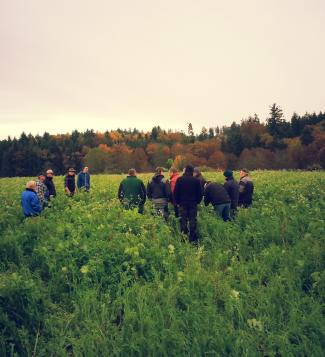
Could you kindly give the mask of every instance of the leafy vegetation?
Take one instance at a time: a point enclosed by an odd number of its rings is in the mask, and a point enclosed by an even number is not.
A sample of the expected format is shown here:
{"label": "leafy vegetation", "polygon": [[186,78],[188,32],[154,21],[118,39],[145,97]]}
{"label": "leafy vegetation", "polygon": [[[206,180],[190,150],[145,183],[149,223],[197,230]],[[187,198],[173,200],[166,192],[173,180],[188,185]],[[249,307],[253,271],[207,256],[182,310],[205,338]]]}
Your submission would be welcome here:
{"label": "leafy vegetation", "polygon": [[[72,198],[64,196],[62,176],[55,179],[59,192],[52,206],[38,218],[24,219],[20,211],[20,197],[26,178],[0,179],[0,356],[172,356],[215,356],[219,355],[252,356],[324,355],[325,347],[324,300],[325,296],[325,236],[324,227],[325,193],[325,174],[321,172],[289,172],[255,171],[252,175],[256,189],[254,207],[240,211],[235,222],[226,223],[216,217],[210,207],[199,207],[199,230],[201,239],[199,248],[191,246],[179,232],[177,221],[172,215],[167,225],[160,217],[152,217],[150,203],[146,203],[146,212],[143,216],[134,211],[123,211],[116,199],[118,185],[123,176],[93,176],[91,194],[81,193]],[[222,174],[206,173],[207,178],[222,182]],[[141,175],[146,183],[150,175]]]}

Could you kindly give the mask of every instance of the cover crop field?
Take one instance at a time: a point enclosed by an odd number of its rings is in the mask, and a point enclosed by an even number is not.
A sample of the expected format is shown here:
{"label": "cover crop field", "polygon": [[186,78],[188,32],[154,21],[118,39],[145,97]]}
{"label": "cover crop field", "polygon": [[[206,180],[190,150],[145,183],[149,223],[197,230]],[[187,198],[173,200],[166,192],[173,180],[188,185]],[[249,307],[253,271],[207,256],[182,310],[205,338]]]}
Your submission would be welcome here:
{"label": "cover crop field", "polygon": [[[256,171],[251,175],[255,184],[254,207],[240,211],[235,222],[226,223],[216,217],[211,208],[199,207],[200,247],[191,246],[179,232],[178,223],[172,214],[167,225],[161,218],[150,215],[150,203],[146,203],[144,216],[134,211],[123,211],[116,197],[119,183],[123,176],[93,175],[91,194],[81,193],[70,199],[63,194],[63,177],[54,178],[59,193],[51,208],[45,210],[41,217],[25,220],[21,212],[20,195],[28,178],[0,179],[0,356],[7,356],[243,356],[320,356],[325,354],[325,230],[324,226],[325,198],[325,172],[288,172]],[[207,178],[222,182],[222,174],[206,173]],[[140,175],[146,184],[151,175]]]}

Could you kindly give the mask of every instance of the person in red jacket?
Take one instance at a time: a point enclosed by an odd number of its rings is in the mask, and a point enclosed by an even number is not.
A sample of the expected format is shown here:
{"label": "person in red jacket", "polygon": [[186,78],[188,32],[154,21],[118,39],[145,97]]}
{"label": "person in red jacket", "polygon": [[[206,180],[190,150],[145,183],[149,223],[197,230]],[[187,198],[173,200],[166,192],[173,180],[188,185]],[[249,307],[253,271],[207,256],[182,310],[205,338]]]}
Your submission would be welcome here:
{"label": "person in red jacket", "polygon": [[172,195],[171,196],[171,201],[174,207],[175,217],[178,218],[179,216],[179,211],[178,206],[175,200],[174,193],[176,182],[180,176],[180,175],[177,169],[173,167],[170,170],[170,187]]}

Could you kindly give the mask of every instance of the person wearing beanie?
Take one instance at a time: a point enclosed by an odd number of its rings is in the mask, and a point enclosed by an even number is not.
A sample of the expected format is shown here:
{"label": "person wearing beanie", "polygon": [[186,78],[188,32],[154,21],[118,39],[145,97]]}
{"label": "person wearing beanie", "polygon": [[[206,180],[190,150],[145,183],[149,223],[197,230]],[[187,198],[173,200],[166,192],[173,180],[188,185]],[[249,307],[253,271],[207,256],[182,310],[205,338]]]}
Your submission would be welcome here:
{"label": "person wearing beanie", "polygon": [[231,214],[232,218],[234,218],[236,214],[237,210],[239,194],[239,186],[236,180],[234,179],[232,170],[228,169],[224,171],[225,180],[224,187],[226,190],[230,198],[231,202]]}
{"label": "person wearing beanie", "polygon": [[155,210],[158,215],[162,215],[167,222],[169,214],[168,207],[168,203],[170,200],[171,195],[170,184],[165,178],[163,174],[163,167],[157,167],[155,173],[155,174],[147,186],[147,195],[148,199],[152,201]]}
{"label": "person wearing beanie", "polygon": [[72,168],[69,168],[68,173],[65,177],[64,180],[64,189],[67,195],[71,197],[75,194],[76,190],[75,176],[76,170]]}
{"label": "person wearing beanie", "polygon": [[48,169],[46,172],[46,178],[44,182],[48,190],[49,195],[49,199],[56,196],[56,190],[55,185],[53,181],[53,178],[54,174],[52,169]]}
{"label": "person wearing beanie", "polygon": [[181,177],[177,179],[174,191],[174,196],[176,204],[179,205],[180,220],[180,224],[181,232],[185,234],[189,234],[189,241],[197,245],[198,238],[197,231],[197,205],[202,201],[203,194],[201,186],[200,181],[196,179],[193,175],[194,167],[188,164],[185,169],[184,173]]}
{"label": "person wearing beanie", "polygon": [[23,211],[25,217],[32,217],[37,216],[41,213],[42,209],[40,202],[37,195],[35,191],[36,189],[36,182],[34,181],[31,181],[27,182],[25,191],[22,193],[21,200],[21,204]]}
{"label": "person wearing beanie", "polygon": [[239,191],[239,198],[238,205],[242,207],[247,208],[252,205],[252,198],[254,190],[254,186],[252,181],[250,177],[249,176],[249,172],[246,168],[242,168],[240,172]]}

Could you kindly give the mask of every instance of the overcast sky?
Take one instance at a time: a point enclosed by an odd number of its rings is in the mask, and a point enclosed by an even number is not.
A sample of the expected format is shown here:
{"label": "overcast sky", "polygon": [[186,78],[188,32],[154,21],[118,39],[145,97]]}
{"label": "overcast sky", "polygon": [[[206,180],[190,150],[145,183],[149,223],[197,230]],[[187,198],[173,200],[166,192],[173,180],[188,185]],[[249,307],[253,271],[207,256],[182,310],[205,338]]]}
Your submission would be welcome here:
{"label": "overcast sky", "polygon": [[325,111],[325,0],[173,0],[0,0],[0,138],[20,135],[21,131],[36,133],[63,133],[77,129],[81,131],[90,128],[101,131],[108,129],[135,127],[146,130],[157,124],[166,129],[186,129],[188,122],[192,122],[195,131],[200,131],[201,127],[222,126],[256,113],[264,120],[272,103],[279,103],[288,119],[294,110],[303,115],[306,111]]}

